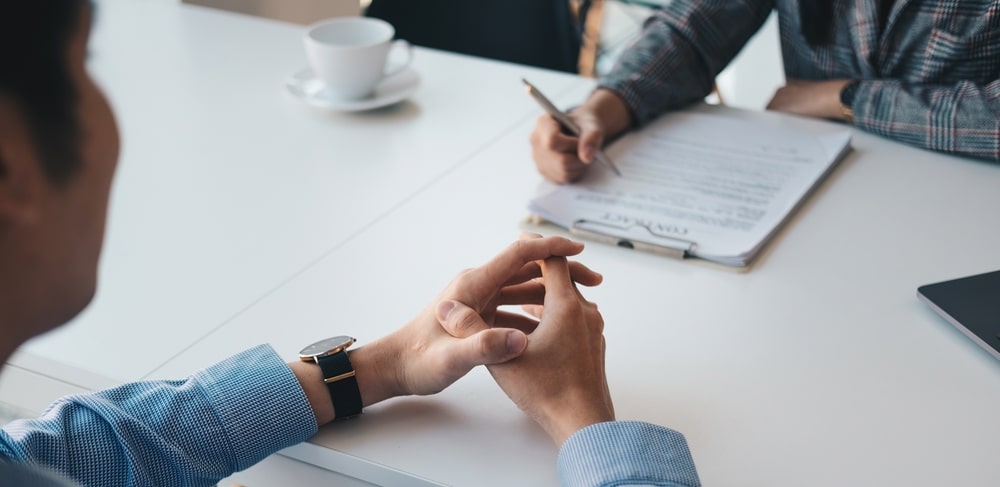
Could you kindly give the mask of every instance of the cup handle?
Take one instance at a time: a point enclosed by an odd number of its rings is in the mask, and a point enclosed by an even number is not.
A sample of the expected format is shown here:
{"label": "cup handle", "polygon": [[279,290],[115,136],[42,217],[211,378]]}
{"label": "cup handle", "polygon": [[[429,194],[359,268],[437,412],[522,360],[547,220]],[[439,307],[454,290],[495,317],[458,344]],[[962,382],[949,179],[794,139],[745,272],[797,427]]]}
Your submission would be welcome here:
{"label": "cup handle", "polygon": [[412,45],[405,40],[401,39],[396,39],[392,44],[390,50],[397,48],[401,48],[405,50],[406,54],[406,61],[384,72],[382,77],[387,77],[392,76],[400,72],[408,66],[412,61],[413,58]]}

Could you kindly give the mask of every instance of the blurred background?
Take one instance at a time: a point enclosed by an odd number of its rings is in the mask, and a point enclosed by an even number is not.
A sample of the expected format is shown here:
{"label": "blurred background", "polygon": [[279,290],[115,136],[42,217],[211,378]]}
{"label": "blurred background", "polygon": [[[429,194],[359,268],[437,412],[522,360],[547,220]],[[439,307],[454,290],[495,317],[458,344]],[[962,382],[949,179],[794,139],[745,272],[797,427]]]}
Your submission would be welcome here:
{"label": "blurred background", "polygon": [[[418,45],[574,72],[587,76],[598,76],[612,68],[617,57],[639,34],[644,20],[652,11],[671,0],[507,0],[500,2],[465,0],[182,0],[187,2],[304,24],[331,17],[350,15],[368,15],[386,19],[396,27],[398,36]],[[784,81],[776,18],[773,13],[760,31],[734,61],[717,79],[718,92],[726,105],[760,110]],[[718,97],[712,96],[708,101],[719,102]]]}

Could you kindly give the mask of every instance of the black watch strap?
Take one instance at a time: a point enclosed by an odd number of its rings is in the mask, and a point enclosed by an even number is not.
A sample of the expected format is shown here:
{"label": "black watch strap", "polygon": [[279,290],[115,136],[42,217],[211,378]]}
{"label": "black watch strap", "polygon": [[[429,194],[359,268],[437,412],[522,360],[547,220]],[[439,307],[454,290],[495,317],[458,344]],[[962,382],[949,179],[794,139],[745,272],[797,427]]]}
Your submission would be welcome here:
{"label": "black watch strap", "polygon": [[358,415],[362,412],[362,401],[354,370],[349,360],[347,350],[327,356],[317,358],[316,362],[320,367],[334,407],[336,419],[343,419]]}

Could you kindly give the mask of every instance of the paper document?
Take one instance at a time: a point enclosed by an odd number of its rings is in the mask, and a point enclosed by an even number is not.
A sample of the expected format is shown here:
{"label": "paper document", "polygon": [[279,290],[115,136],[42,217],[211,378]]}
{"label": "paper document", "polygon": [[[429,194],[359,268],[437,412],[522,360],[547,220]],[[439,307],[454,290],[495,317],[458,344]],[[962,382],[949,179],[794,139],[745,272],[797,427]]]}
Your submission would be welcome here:
{"label": "paper document", "polygon": [[578,233],[615,238],[621,245],[661,248],[733,266],[746,266],[787,217],[848,151],[851,131],[828,124],[817,124],[797,118],[772,122],[741,119],[720,114],[698,113],[677,113],[666,116],[615,143],[607,153],[618,163],[623,176],[615,177],[602,167],[590,167],[584,181],[563,187],[545,183],[529,206],[533,213]]}

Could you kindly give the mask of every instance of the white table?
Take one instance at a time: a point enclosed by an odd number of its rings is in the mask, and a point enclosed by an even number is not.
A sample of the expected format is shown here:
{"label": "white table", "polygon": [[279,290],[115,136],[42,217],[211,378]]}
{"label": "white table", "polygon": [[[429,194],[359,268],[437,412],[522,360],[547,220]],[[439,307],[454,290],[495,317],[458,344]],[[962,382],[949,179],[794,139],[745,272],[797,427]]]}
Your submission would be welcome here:
{"label": "white table", "polygon": [[[515,87],[525,68],[420,50],[417,66],[426,81],[412,102],[388,111],[351,116],[314,114],[277,95],[281,77],[302,63],[294,27],[164,4],[103,3],[95,65],[116,101],[129,142],[115,191],[102,292],[95,307],[68,331],[33,344],[15,360],[20,375],[5,373],[4,398],[25,391],[16,378],[44,373],[83,389],[92,386],[58,367],[74,367],[113,379],[180,376],[264,340],[289,356],[315,338],[347,332],[369,342],[406,322],[462,268],[479,264],[515,237],[537,180],[525,141],[538,111]],[[993,213],[1000,205],[1000,167],[936,154],[856,132],[853,152],[789,223],[746,275],[592,243],[580,259],[605,274],[605,285],[584,292],[600,305],[607,323],[609,381],[619,418],[652,421],[685,432],[705,485],[775,486],[826,485],[991,486],[998,480],[993,455],[1000,432],[1000,365],[915,299],[917,285],[997,269],[1000,231]],[[309,443],[285,450],[283,455],[382,485],[554,485],[555,449],[541,431],[511,405],[484,370],[477,370],[435,397],[395,399],[369,408],[361,419],[327,427]],[[199,67],[176,77],[175,86],[224,87],[224,98],[159,85],[171,102],[143,109],[143,82],[104,64],[115,27],[143,8],[161,8],[160,23],[144,29],[155,42],[188,44],[172,51],[178,65]],[[578,103],[591,87],[586,80],[532,71],[530,75],[562,104]],[[212,66],[213,54],[237,63],[242,50],[229,48],[250,37],[264,39],[261,65]],[[85,343],[87,354],[60,356],[70,340]],[[141,353],[147,336],[159,341],[151,359]],[[368,164],[344,166],[338,154],[353,154]],[[455,83],[451,76],[479,78],[474,89]],[[140,348],[126,357],[102,355],[123,347]],[[774,114],[731,111],[732,116],[756,118]],[[227,31],[225,44],[205,32]],[[146,268],[163,279],[142,279]]]}

